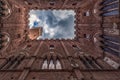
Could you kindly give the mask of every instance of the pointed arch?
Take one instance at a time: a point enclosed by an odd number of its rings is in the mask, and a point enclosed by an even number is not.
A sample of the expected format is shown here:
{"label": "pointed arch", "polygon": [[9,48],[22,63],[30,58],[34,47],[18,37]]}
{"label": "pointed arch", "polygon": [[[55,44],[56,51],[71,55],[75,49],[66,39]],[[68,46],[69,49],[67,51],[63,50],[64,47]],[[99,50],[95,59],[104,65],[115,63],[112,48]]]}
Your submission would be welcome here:
{"label": "pointed arch", "polygon": [[59,58],[57,57],[58,58],[53,58],[53,57],[52,55],[50,59],[45,58],[42,64],[42,69],[62,69],[62,65]]}
{"label": "pointed arch", "polygon": [[47,69],[48,67],[48,63],[47,59],[45,59],[42,66],[42,69]]}
{"label": "pointed arch", "polygon": [[51,59],[49,65],[49,69],[55,69],[55,65],[53,61],[53,59]]}
{"label": "pointed arch", "polygon": [[62,69],[62,67],[61,63],[59,59],[57,59],[56,62],[56,69]]}

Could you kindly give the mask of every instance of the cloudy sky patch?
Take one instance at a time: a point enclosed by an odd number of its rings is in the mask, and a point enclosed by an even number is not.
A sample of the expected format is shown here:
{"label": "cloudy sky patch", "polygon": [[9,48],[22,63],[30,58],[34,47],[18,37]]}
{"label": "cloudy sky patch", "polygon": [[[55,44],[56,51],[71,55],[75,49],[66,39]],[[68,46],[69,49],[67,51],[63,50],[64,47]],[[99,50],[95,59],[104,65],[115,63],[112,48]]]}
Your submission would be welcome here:
{"label": "cloudy sky patch", "polygon": [[74,20],[75,22],[75,12],[72,10],[30,10],[29,15],[30,15],[29,20],[29,25],[30,29],[36,27],[42,27],[43,29],[42,36],[41,36],[38,38],[47,39],[45,38],[52,39],[62,39],[60,38],[69,39],[73,39],[75,36],[74,32],[75,30],[74,26],[75,28]]}

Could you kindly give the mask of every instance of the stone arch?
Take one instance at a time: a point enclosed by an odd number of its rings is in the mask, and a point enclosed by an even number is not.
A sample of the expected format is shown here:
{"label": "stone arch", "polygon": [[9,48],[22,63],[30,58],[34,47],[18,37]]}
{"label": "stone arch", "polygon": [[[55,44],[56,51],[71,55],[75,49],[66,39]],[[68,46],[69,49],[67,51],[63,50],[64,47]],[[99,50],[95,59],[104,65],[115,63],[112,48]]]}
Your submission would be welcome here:
{"label": "stone arch", "polygon": [[2,15],[2,19],[6,19],[6,18],[10,17],[10,16],[12,12],[11,6],[10,5],[8,1],[7,0],[4,0],[0,1],[2,4],[2,12],[0,14]]}
{"label": "stone arch", "polygon": [[100,41],[102,40],[100,37],[101,34],[102,36],[102,32],[98,32],[94,34],[93,37],[94,44],[96,47],[97,50],[98,48],[98,52],[101,52],[99,53],[103,52],[100,47],[101,43]]}
{"label": "stone arch", "polygon": [[98,0],[95,4],[93,8],[92,14],[93,13],[95,18],[100,21],[101,20],[100,13],[101,13],[99,9],[100,9],[101,5],[100,7],[100,2],[101,4],[102,0]]}
{"label": "stone arch", "polygon": [[9,33],[5,32],[1,32],[0,35],[0,51],[1,53],[5,51],[8,47],[10,43],[11,40],[10,37]]}
{"label": "stone arch", "polygon": [[44,59],[43,60],[41,67],[43,69],[62,69],[62,65],[60,59],[59,58],[53,59],[52,55],[50,59],[50,60],[46,58]]}

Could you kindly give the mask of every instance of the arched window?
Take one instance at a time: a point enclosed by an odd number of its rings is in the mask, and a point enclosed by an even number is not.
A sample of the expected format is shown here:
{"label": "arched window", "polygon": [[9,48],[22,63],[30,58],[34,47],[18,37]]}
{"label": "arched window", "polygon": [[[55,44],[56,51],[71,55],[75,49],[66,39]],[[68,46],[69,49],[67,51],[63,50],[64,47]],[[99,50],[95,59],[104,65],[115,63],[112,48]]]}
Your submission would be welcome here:
{"label": "arched window", "polygon": [[45,59],[42,66],[42,69],[47,69],[48,68],[48,64],[47,59]]}
{"label": "arched window", "polygon": [[10,7],[7,1],[5,0],[0,0],[0,17],[8,17],[9,16],[11,12]]}
{"label": "arched window", "polygon": [[57,58],[56,63],[56,69],[62,69],[62,67],[60,62]]}
{"label": "arched window", "polygon": [[90,12],[88,11],[87,10],[84,14],[84,16],[90,16]]}
{"label": "arched window", "polygon": [[49,69],[55,69],[55,64],[53,63],[53,59],[51,59],[49,65]]}
{"label": "arched window", "polygon": [[54,49],[54,45],[50,45],[50,49]]}
{"label": "arched window", "polygon": [[4,50],[8,47],[10,40],[9,34],[4,32],[5,33],[0,33],[0,50]]}
{"label": "arched window", "polygon": [[51,60],[46,59],[44,60],[42,65],[42,69],[62,69],[62,67],[61,63],[59,59],[53,60],[53,58],[49,59]]}

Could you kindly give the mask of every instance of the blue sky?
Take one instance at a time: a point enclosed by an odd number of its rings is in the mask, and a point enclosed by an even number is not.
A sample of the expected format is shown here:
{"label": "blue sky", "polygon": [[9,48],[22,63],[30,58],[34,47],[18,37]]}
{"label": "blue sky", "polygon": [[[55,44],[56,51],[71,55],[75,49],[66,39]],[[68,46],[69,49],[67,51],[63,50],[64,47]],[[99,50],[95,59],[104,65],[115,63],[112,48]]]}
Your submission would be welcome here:
{"label": "blue sky", "polygon": [[29,25],[30,29],[36,27],[43,27],[43,31],[42,36],[39,36],[39,38],[46,39],[46,38],[51,39],[63,39],[61,38],[68,39],[73,39],[75,36],[74,32],[75,30],[74,26],[76,25],[74,24],[75,18],[75,12],[72,10],[30,10],[29,15],[30,15],[29,20]]}

